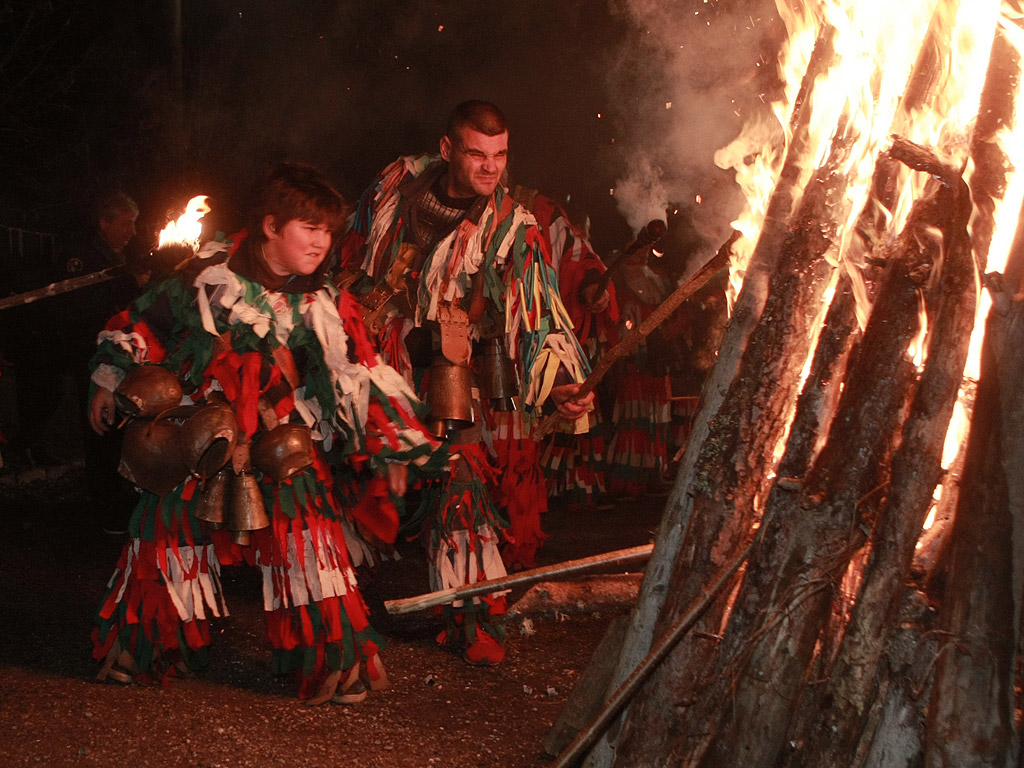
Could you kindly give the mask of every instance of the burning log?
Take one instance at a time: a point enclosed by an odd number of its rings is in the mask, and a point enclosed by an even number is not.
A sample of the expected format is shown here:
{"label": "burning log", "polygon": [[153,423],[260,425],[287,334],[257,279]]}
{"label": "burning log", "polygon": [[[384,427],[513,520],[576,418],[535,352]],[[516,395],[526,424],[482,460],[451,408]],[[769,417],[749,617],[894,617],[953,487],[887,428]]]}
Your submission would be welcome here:
{"label": "burning log", "polygon": [[[787,766],[843,765],[856,750],[857,743],[863,738],[867,717],[874,701],[880,672],[879,667],[902,602],[919,535],[940,477],[943,445],[963,373],[975,312],[975,271],[971,245],[966,226],[971,213],[970,191],[952,170],[944,175],[954,177],[950,186],[940,190],[936,208],[954,213],[943,224],[942,253],[935,253],[936,268],[942,272],[941,292],[931,324],[927,363],[917,388],[900,446],[893,459],[892,475],[872,538],[870,559],[863,573],[861,587],[823,698],[806,708],[812,714],[804,748],[791,755]],[[896,157],[909,148],[902,142],[892,149]],[[920,157],[919,148],[912,155]]]}
{"label": "burning log", "polygon": [[[655,626],[668,591],[670,578],[691,514],[691,500],[681,492],[694,480],[699,453],[710,430],[709,424],[722,405],[738,367],[749,337],[762,313],[767,294],[768,277],[774,270],[795,200],[800,196],[801,175],[810,149],[808,138],[809,98],[815,80],[834,61],[833,30],[826,27],[820,35],[802,82],[790,124],[792,139],[777,183],[768,204],[764,226],[753,254],[715,365],[709,375],[687,447],[682,458],[673,493],[658,533],[655,551],[646,571],[637,608],[633,613],[612,681],[616,684],[623,682],[646,656],[655,640]],[[595,766],[611,764],[613,757],[608,741],[604,741],[594,746],[589,758]],[[719,553],[719,559],[726,557],[728,553]]]}
{"label": "burning log", "polygon": [[[844,390],[826,442],[806,478],[790,489],[777,485],[769,501],[756,548],[735,605],[711,679],[689,719],[706,723],[707,736],[679,745],[676,751],[702,766],[771,766],[779,755],[794,706],[820,634],[828,618],[832,591],[863,542],[886,482],[889,461],[916,375],[906,353],[919,328],[917,294],[927,277],[920,267],[932,254],[921,254],[920,237],[931,222],[931,207],[918,203],[900,236],[855,360],[846,375]],[[725,709],[705,703],[729,699]]]}
{"label": "burning log", "polygon": [[[691,486],[692,516],[672,578],[673,586],[664,603],[662,623],[703,590],[703,574],[715,570],[752,538],[756,521],[754,514],[768,490],[775,451],[788,423],[800,384],[801,371],[820,320],[822,299],[833,273],[824,256],[835,247],[835,223],[844,217],[845,176],[836,171],[844,163],[849,144],[841,140],[834,143],[833,153],[806,190],[782,248],[762,316],[748,342],[739,371],[703,445]],[[651,743],[673,735],[668,720],[676,716],[651,689],[650,704],[632,708],[617,750],[621,760],[643,762],[651,755],[646,751]],[[718,649],[704,638],[681,644],[674,653],[672,663],[662,668],[650,683],[664,694],[690,699]],[[717,635],[727,606],[724,598],[700,620],[699,631]],[[644,733],[643,739],[633,743],[631,733]]]}
{"label": "burning log", "polygon": [[929,705],[924,765],[1007,765],[1018,758],[1013,752],[1014,740],[1015,673],[1021,599],[1020,531],[1024,518],[1024,441],[1021,437],[1024,420],[1024,399],[1018,378],[1024,364],[1024,305],[1019,300],[990,315],[983,348],[982,369],[966,455],[964,478],[951,532],[948,571],[940,621],[945,641],[937,655],[935,680]]}

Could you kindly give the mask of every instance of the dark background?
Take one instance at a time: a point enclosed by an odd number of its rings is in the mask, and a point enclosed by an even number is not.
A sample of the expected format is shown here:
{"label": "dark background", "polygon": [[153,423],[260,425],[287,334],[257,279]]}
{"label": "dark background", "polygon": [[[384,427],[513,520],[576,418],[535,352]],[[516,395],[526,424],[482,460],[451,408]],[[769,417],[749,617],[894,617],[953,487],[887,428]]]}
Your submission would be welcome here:
{"label": "dark background", "polygon": [[397,2],[386,0],[89,0],[17,0],[0,5],[0,225],[60,234],[81,225],[89,200],[108,187],[122,187],[139,202],[141,247],[197,193],[212,196],[208,230],[236,227],[240,196],[258,172],[284,158],[321,165],[345,194],[356,198],[376,171],[400,154],[434,151],[452,105],[466,98],[492,99],[506,111],[512,128],[511,180],[567,202],[575,220],[591,219],[594,244],[604,253],[624,244],[651,217],[670,215],[668,249],[681,265],[699,244],[712,251],[724,241],[739,204],[731,172],[714,167],[713,152],[733,140],[744,122],[772,98],[777,26],[770,0],[477,0],[473,2]]}

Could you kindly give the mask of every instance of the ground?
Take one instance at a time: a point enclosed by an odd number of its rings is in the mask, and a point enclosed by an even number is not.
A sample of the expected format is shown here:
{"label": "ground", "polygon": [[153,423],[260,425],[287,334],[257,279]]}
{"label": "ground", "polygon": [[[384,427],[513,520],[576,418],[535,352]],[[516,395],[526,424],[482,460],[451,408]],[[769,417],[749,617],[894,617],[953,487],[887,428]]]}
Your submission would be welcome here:
{"label": "ground", "polygon": [[[375,623],[387,642],[383,657],[393,685],[355,706],[303,707],[293,696],[291,681],[273,677],[264,636],[260,589],[254,571],[228,569],[223,582],[231,616],[215,621],[211,667],[195,679],[174,681],[168,688],[95,682],[88,637],[96,604],[120,551],[121,539],[104,534],[83,506],[78,468],[70,467],[13,482],[10,471],[0,489],[0,581],[5,585],[0,640],[0,766],[131,766],[135,768],[276,766],[390,768],[440,766],[520,768],[549,764],[542,744],[608,625],[610,614],[534,615],[510,624],[506,662],[493,669],[474,668],[433,642],[439,628],[430,614],[387,615],[382,600],[426,593],[426,564],[417,547],[403,544],[401,561],[385,564],[366,593]],[[577,513],[554,504],[543,521],[550,536],[538,559],[540,566],[650,542],[665,499],[647,498],[624,502],[609,510]],[[514,602],[526,589],[521,586],[510,595]]]}

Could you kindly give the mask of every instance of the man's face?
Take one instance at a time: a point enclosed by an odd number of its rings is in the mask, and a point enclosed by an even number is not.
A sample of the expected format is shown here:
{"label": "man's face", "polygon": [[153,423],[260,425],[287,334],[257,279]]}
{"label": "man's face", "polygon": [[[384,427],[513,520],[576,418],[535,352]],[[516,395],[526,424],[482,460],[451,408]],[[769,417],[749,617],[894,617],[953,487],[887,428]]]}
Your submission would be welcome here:
{"label": "man's face", "polygon": [[121,253],[132,238],[136,233],[135,224],[138,214],[130,211],[123,211],[118,213],[111,219],[101,218],[99,224],[101,237],[115,253]]}
{"label": "man's face", "polygon": [[448,178],[448,194],[453,197],[462,198],[480,195],[488,196],[493,193],[506,168],[508,156],[508,132],[490,136],[467,127],[458,130],[454,139],[444,136],[441,141],[441,156],[449,163]]}
{"label": "man's face", "polygon": [[267,265],[273,273],[280,276],[295,275],[309,275],[316,271],[326,256],[331,244],[332,236],[325,223],[316,224],[311,222],[292,219],[282,227],[274,228],[273,216],[267,216],[264,222],[264,232],[268,238],[264,248]]}

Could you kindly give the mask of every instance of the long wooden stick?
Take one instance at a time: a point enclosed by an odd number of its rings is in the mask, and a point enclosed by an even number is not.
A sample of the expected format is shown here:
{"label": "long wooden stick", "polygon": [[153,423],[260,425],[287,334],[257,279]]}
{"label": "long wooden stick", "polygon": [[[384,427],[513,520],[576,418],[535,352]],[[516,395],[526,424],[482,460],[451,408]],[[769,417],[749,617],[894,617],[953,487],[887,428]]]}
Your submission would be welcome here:
{"label": "long wooden stick", "polygon": [[0,310],[31,303],[41,299],[73,291],[109,280],[128,272],[128,267],[124,265],[116,265],[98,271],[52,283],[42,287],[0,299]]}
{"label": "long wooden stick", "polygon": [[[598,384],[618,360],[632,353],[641,342],[662,323],[683,303],[703,287],[715,274],[728,265],[731,254],[731,246],[742,234],[735,230],[729,239],[708,262],[701,267],[685,282],[676,288],[651,314],[601,357],[581,386],[578,396],[583,396],[593,391]],[[538,427],[534,435],[534,439],[539,439],[548,433],[563,417],[556,412],[545,418]]]}
{"label": "long wooden stick", "polygon": [[446,589],[408,598],[385,601],[385,607],[389,614],[402,614],[422,610],[456,600],[506,589],[543,580],[555,576],[564,576],[576,574],[601,566],[612,566],[646,561],[653,550],[653,544],[640,546],[527,570],[506,576],[459,587]]}
{"label": "long wooden stick", "polygon": [[757,539],[753,539],[736,558],[718,577],[705,593],[699,597],[655,645],[649,653],[615,691],[589,725],[581,731],[560,756],[554,768],[572,768],[576,766],[655,670],[708,607],[731,581],[732,577],[746,560]]}

